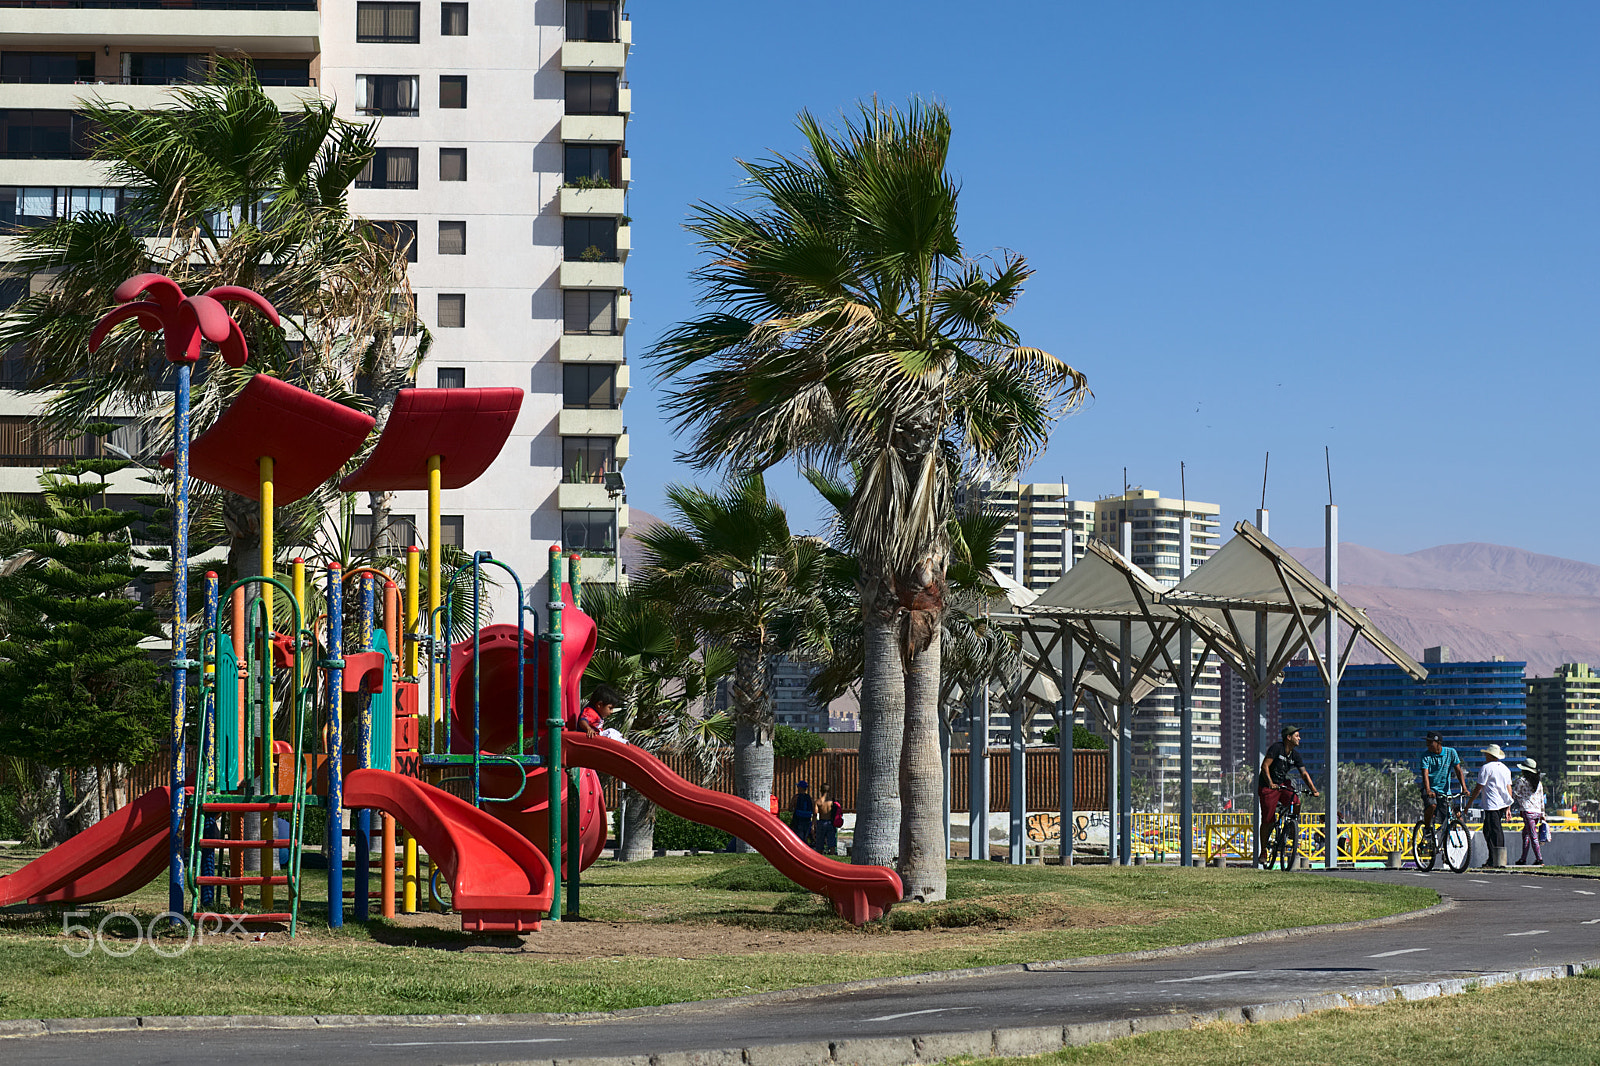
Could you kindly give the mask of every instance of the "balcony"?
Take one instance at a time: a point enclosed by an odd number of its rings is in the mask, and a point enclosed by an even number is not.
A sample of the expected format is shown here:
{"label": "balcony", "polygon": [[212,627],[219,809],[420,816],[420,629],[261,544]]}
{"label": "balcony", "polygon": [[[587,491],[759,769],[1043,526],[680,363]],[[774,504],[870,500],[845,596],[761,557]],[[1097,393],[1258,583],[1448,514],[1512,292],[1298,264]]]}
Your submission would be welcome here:
{"label": "balcony", "polygon": [[631,295],[627,293],[619,293],[616,306],[616,314],[619,331],[623,330],[631,316]]}
{"label": "balcony", "polygon": [[562,141],[579,142],[585,141],[619,143],[625,140],[626,115],[562,115],[560,135]]}
{"label": "balcony", "polygon": [[[620,469],[625,465],[630,456],[630,436],[625,432],[618,436],[615,447],[614,457],[615,465]],[[624,505],[623,512],[624,518],[626,518],[627,510]]]}
{"label": "balcony", "polygon": [[[599,262],[565,261],[560,264],[559,285],[563,289],[586,288],[617,289],[623,286],[624,269],[621,263]],[[619,323],[624,317],[625,309],[619,297],[618,312]],[[621,239],[619,232],[619,255]]]}
{"label": "balcony", "polygon": [[200,0],[167,6],[132,0],[74,0],[35,4],[20,0],[21,6],[7,5],[0,27],[0,45],[17,48],[58,47],[98,50],[109,41],[124,49],[144,48],[243,51],[249,53],[319,53],[320,18],[315,0]]}
{"label": "balcony", "polygon": [[629,48],[628,42],[596,42],[567,40],[562,46],[560,60],[562,70],[599,71],[621,71],[625,69]]}
{"label": "balcony", "polygon": [[613,507],[613,500],[603,485],[598,483],[569,484],[565,483],[558,485],[558,507],[563,510],[603,510],[609,512]]}
{"label": "balcony", "polygon": [[565,334],[559,342],[559,360],[564,363],[622,363],[625,358],[624,337],[617,335]]}
{"label": "balcony", "polygon": [[587,215],[620,216],[625,214],[625,191],[620,189],[562,187],[560,191],[559,210],[562,215]]}
{"label": "balcony", "polygon": [[[75,110],[87,99],[127,105],[135,109],[144,110],[170,104],[173,86],[129,84],[121,79],[109,78],[76,84],[0,83],[0,108],[21,108],[63,110]],[[283,111],[297,111],[304,101],[319,98],[317,87],[263,86],[264,92]]]}
{"label": "balcony", "polygon": [[558,432],[563,436],[602,436],[619,437],[623,432],[623,414],[620,409],[604,410],[571,409],[560,411],[558,419]]}

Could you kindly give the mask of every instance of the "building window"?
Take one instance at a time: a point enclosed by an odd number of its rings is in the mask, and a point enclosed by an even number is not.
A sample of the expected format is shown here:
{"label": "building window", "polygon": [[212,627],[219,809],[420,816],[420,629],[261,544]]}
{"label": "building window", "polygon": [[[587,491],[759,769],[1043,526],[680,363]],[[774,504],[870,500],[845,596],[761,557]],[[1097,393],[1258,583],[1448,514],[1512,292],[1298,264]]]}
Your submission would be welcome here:
{"label": "building window", "polygon": [[616,290],[573,290],[564,290],[564,332],[570,334],[588,334],[613,335],[617,332],[616,303]]}
{"label": "building window", "polygon": [[564,239],[564,257],[565,261],[617,262],[617,235],[618,219],[609,217],[569,216],[563,219]]}
{"label": "building window", "polygon": [[619,77],[616,73],[569,73],[565,74],[565,114],[618,115],[618,99]]}
{"label": "building window", "polygon": [[[392,549],[402,549],[418,543],[415,515],[399,515],[391,513],[388,518],[388,547]],[[369,513],[352,515],[351,549],[356,552],[368,552],[374,548],[373,516]]]}
{"label": "building window", "polygon": [[616,515],[610,511],[583,511],[563,510],[561,514],[563,546],[568,550],[591,554],[614,552],[613,535]]}
{"label": "building window", "polygon": [[253,59],[252,63],[259,82],[264,86],[306,87],[311,85],[310,69],[310,61],[303,59]]}
{"label": "building window", "polygon": [[125,80],[131,84],[154,85],[189,84],[204,81],[209,69],[209,56],[204,53],[122,53],[122,72]]}
{"label": "building window", "polygon": [[570,484],[586,484],[599,483],[602,474],[615,468],[615,439],[610,437],[569,437],[562,437],[563,461],[563,481]]}
{"label": "building window", "polygon": [[375,151],[373,158],[357,177],[356,188],[385,189],[414,189],[418,187],[417,172],[418,148],[380,148]]}
{"label": "building window", "polygon": [[439,159],[439,181],[467,181],[467,148],[441,148]]}
{"label": "building window", "polygon": [[569,143],[564,146],[565,154],[564,180],[567,185],[618,185],[620,178],[621,144],[595,144]]}
{"label": "building window", "polygon": [[619,3],[615,0],[567,0],[567,39],[574,41],[603,42],[614,42],[618,40],[617,28]]}
{"label": "building window", "polygon": [[464,328],[466,294],[454,293],[450,294],[442,293],[438,295],[438,310],[437,323],[439,328]]}
{"label": "building window", "polygon": [[465,548],[464,515],[441,515],[440,527],[441,533],[440,539],[444,545],[461,549]]}
{"label": "building window", "polygon": [[34,84],[70,84],[94,79],[94,54],[90,52],[8,52],[0,54],[0,82]]}
{"label": "building window", "polygon": [[356,110],[359,114],[381,116],[414,117],[418,115],[418,75],[386,75],[364,74],[357,76]]}
{"label": "building window", "polygon": [[466,221],[441,221],[438,225],[438,253],[442,255],[466,255]]}
{"label": "building window", "polygon": [[357,25],[356,29],[357,41],[363,43],[418,43],[420,39],[420,2],[369,2],[363,0],[356,5]]}
{"label": "building window", "polygon": [[441,36],[468,36],[468,4],[464,2],[443,2],[441,6]]}
{"label": "building window", "polygon": [[466,369],[457,367],[441,367],[437,369],[436,387],[441,389],[466,388]]}
{"label": "building window", "polygon": [[93,124],[84,116],[68,110],[13,108],[0,108],[0,158],[88,159],[90,154],[90,137]]}
{"label": "building window", "polygon": [[564,385],[564,408],[571,409],[609,410],[617,408],[615,382],[615,364],[583,363],[579,364],[566,364],[563,369]]}
{"label": "building window", "polygon": [[121,214],[127,207],[131,198],[126,189],[110,187],[0,187],[0,226],[31,227],[42,226],[62,218],[72,218],[88,213]]}
{"label": "building window", "polygon": [[418,261],[416,233],[418,224],[416,220],[402,221],[391,220],[387,221],[371,220],[369,224],[375,240],[405,254],[406,260],[413,263]]}
{"label": "building window", "polygon": [[467,77],[463,75],[441,75],[439,81],[439,108],[444,109],[463,109],[467,107]]}

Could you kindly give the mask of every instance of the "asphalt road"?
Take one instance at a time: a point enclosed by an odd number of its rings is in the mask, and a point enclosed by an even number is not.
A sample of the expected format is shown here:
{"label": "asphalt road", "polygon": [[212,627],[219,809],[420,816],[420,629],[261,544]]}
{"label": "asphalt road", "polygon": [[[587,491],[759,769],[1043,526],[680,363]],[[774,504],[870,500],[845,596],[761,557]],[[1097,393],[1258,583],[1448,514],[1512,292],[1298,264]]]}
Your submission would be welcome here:
{"label": "asphalt road", "polygon": [[1240,1006],[1337,991],[1356,990],[1584,960],[1600,956],[1600,880],[1473,871],[1465,874],[1369,871],[1313,875],[1428,884],[1458,904],[1427,917],[1362,930],[1313,933],[1141,962],[1055,967],[916,984],[897,984],[774,1002],[703,1004],[658,1015],[586,1021],[286,1030],[163,1031],[52,1035],[0,1041],[0,1062],[57,1063],[115,1063],[119,1066],[254,1064],[277,1066],[297,1060],[355,1066],[480,1063],[521,1059],[638,1055],[672,1051],[1064,1024]]}

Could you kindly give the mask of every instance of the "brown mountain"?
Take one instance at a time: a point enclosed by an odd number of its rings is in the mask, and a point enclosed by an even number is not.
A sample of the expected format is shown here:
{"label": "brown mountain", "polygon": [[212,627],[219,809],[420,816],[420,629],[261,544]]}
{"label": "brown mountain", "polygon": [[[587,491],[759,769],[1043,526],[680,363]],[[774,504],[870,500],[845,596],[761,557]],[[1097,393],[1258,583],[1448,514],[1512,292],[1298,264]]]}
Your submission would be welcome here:
{"label": "brown mountain", "polygon": [[[1400,556],[1357,544],[1343,543],[1340,556],[1340,591],[1406,650],[1419,658],[1424,647],[1447,645],[1455,661],[1487,660],[1498,656],[1527,663],[1526,676],[1547,676],[1563,662],[1600,663],[1600,566],[1497,545],[1474,543],[1445,545]],[[1323,548],[1289,549],[1294,556],[1320,576],[1324,569]],[[1351,661],[1382,661],[1372,648],[1359,648]]]}

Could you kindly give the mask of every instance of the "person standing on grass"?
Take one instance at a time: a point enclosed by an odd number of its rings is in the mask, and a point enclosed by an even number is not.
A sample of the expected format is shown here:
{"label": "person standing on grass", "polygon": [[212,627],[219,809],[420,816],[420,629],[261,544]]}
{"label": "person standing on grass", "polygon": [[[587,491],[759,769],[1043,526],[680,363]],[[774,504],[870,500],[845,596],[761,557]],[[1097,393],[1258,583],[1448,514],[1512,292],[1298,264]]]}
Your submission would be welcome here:
{"label": "person standing on grass", "polygon": [[1534,856],[1533,865],[1542,866],[1541,833],[1545,824],[1545,795],[1536,761],[1531,758],[1525,758],[1513,784],[1512,792],[1513,800],[1523,820],[1522,853],[1516,865],[1526,865],[1530,848]]}
{"label": "person standing on grass", "polygon": [[1503,829],[1503,818],[1512,801],[1510,772],[1504,761],[1505,753],[1497,744],[1491,744],[1482,750],[1486,758],[1470,797],[1469,805],[1478,805],[1483,811],[1482,831],[1485,843],[1489,850],[1485,868],[1504,868],[1504,862],[1494,862],[1497,848],[1503,856],[1505,845]]}
{"label": "person standing on grass", "polygon": [[812,833],[815,803],[808,790],[808,783],[803,780],[797,783],[797,791],[791,802],[791,827],[798,838],[809,846],[812,842]]}
{"label": "person standing on grass", "polygon": [[819,789],[815,810],[815,849],[823,854],[834,855],[836,850],[837,814],[840,808],[838,801],[832,798],[829,786],[823,783]]}

